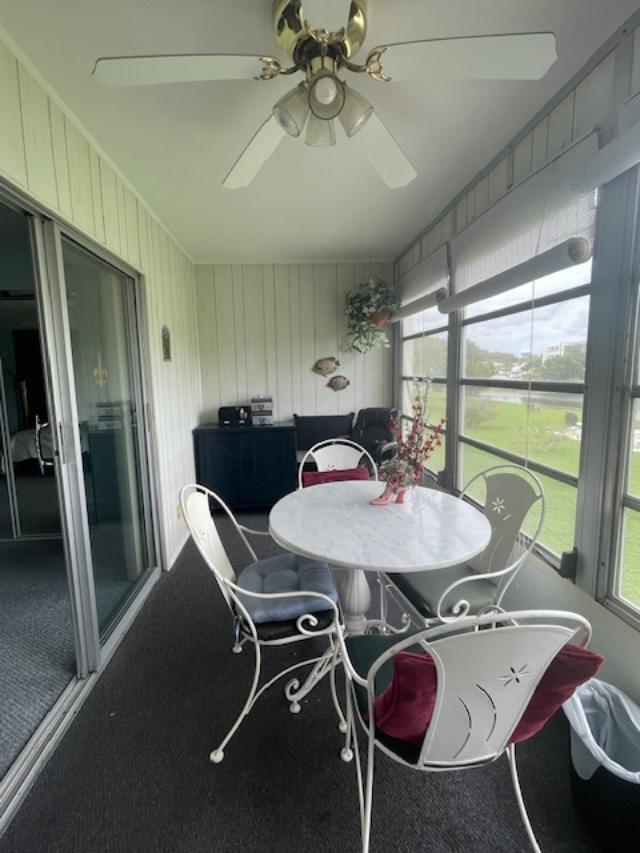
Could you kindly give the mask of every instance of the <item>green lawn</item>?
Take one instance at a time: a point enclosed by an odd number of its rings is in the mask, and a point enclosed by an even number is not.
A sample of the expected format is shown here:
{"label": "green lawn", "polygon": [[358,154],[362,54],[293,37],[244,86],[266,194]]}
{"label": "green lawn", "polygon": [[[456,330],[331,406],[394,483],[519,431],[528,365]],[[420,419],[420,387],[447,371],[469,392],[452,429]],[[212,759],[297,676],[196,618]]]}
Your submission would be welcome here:
{"label": "green lawn", "polygon": [[[537,395],[528,410],[525,393],[507,391],[506,400],[491,400],[480,394],[478,389],[467,387],[461,433],[482,442],[507,450],[576,476],[579,469],[580,431],[576,424],[582,421],[582,398],[578,395],[564,395],[562,405],[553,405],[559,399],[557,395]],[[573,547],[576,511],[576,489],[549,477],[541,477],[546,499],[546,516],[541,538],[542,544],[557,555]],[[625,515],[620,595],[640,606],[640,513],[628,510]],[[466,483],[475,474],[505,460],[463,444],[461,450],[461,483]],[[446,388],[435,384],[430,391],[429,416],[434,422],[444,415],[446,407]],[[631,494],[640,495],[640,451],[632,454],[628,487]],[[436,472],[444,467],[444,452],[441,448],[427,464]],[[640,409],[636,411],[635,428],[640,430]]]}

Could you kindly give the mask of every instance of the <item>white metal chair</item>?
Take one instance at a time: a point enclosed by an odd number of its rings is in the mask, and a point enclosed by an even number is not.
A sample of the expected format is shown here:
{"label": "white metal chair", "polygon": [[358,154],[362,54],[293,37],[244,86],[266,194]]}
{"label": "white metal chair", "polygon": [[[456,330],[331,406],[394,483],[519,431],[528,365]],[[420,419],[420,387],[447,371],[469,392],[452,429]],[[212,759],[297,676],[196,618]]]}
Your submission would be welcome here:
{"label": "white metal chair", "polygon": [[298,478],[299,488],[303,488],[303,472],[305,464],[311,462],[315,463],[318,472],[353,469],[359,466],[364,458],[367,462],[374,480],[378,481],[378,468],[370,453],[362,446],[348,439],[337,438],[318,442],[306,452],[299,465]]}
{"label": "white metal chair", "polygon": [[[240,653],[245,642],[252,642],[255,652],[255,666],[253,679],[247,700],[230,730],[209,756],[214,764],[223,761],[225,747],[262,693],[282,677],[309,664],[313,667],[302,686],[295,676],[285,685],[284,692],[293,714],[301,710],[300,702],[327,673],[331,675],[331,692],[342,732],[346,731],[346,723],[338,702],[335,685],[335,666],[338,649],[335,639],[341,628],[336,589],[327,566],[289,554],[259,561],[245,534],[268,536],[266,532],[253,530],[238,523],[230,509],[219,496],[203,486],[191,483],[180,491],[180,503],[182,514],[190,533],[202,556],[214,575],[234,619],[234,653]],[[297,663],[285,669],[258,689],[261,667],[261,650],[263,646],[279,646],[319,637],[327,638],[328,648],[324,655]],[[211,513],[209,501],[214,501],[226,514],[245,546],[252,562],[238,576],[232,567]],[[314,574],[316,587],[325,588],[325,593],[299,586],[298,591],[266,593],[255,591],[256,582],[270,574],[276,586],[282,590],[286,576],[292,575],[296,567],[305,573],[299,577],[300,583]],[[272,570],[280,574],[275,579]],[[274,607],[282,612],[274,614]]]}
{"label": "white metal chair", "polygon": [[[592,634],[587,620],[577,614],[556,611],[526,611],[463,617],[456,622],[433,626],[398,642],[397,638],[360,636],[348,638],[341,647],[347,680],[347,750],[351,753],[351,737],[354,743],[360,809],[363,853],[369,853],[371,827],[375,753],[377,749],[399,764],[417,771],[438,772],[475,768],[492,762],[506,752],[519,810],[533,849],[541,853],[526,811],[517,773],[515,746],[510,740],[540,680],[557,653],[569,642],[586,647]],[[389,680],[392,659],[399,651],[427,651],[435,663],[437,675],[435,705],[422,742],[409,744],[378,732],[374,720],[374,701],[384,688],[384,679]],[[368,740],[366,771],[363,778],[357,735],[358,726],[363,728]]]}
{"label": "white metal chair", "polygon": [[398,590],[402,595],[401,607],[408,605],[419,624],[429,624],[434,620],[445,621],[499,607],[509,586],[537,542],[544,521],[545,499],[542,486],[537,476],[521,466],[506,464],[488,469],[471,478],[460,497],[478,502],[477,488],[484,489],[483,512],[491,524],[492,532],[489,545],[479,556],[465,564],[431,572],[387,575],[384,581],[386,592],[393,594]]}

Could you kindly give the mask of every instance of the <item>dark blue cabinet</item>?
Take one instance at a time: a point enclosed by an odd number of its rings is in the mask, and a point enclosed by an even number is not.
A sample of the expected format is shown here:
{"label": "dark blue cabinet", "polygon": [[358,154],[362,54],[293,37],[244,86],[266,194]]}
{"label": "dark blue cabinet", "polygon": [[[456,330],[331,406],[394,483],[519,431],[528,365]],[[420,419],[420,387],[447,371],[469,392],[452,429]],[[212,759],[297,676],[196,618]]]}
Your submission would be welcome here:
{"label": "dark blue cabinet", "polygon": [[220,427],[216,425],[203,425],[193,431],[197,482],[215,492],[232,508],[253,507],[270,507],[282,497],[297,487],[296,434],[293,425],[276,425],[271,426],[229,427]]}

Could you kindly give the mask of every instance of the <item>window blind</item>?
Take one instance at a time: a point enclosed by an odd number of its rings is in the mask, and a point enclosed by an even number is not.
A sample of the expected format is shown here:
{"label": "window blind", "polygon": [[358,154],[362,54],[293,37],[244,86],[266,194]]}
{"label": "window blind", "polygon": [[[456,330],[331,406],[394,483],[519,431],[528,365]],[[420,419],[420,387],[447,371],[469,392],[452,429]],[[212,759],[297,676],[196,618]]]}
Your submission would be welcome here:
{"label": "window blind", "polygon": [[[453,253],[455,292],[459,293],[526,263],[571,240],[580,239],[588,242],[587,258],[593,243],[595,224],[595,191],[576,186],[575,176],[597,149],[596,134],[592,134],[511,192],[473,222],[453,240]],[[534,278],[538,277],[534,264],[530,269]],[[479,287],[475,294],[478,299],[484,298]],[[567,267],[573,262],[567,251]],[[520,285],[522,281],[514,280],[513,287]]]}
{"label": "window blind", "polygon": [[573,183],[575,191],[587,192],[608,183],[630,169],[640,164],[640,120],[630,125],[604,147],[593,154],[576,171]]}
{"label": "window blind", "polygon": [[400,277],[398,282],[401,300],[403,306],[437,290],[448,286],[449,278],[449,271],[447,247],[444,245],[430,254],[409,271]]}
{"label": "window blind", "polygon": [[418,299],[408,303],[404,306],[391,318],[390,322],[394,323],[412,317],[446,301],[449,293],[447,288],[442,287]]}
{"label": "window blind", "polygon": [[483,300],[491,298],[530,282],[548,276],[565,269],[574,264],[586,263],[591,255],[591,246],[584,237],[568,240],[516,266],[455,294],[447,298],[444,290],[445,297],[438,300],[438,308],[441,313],[448,313]]}

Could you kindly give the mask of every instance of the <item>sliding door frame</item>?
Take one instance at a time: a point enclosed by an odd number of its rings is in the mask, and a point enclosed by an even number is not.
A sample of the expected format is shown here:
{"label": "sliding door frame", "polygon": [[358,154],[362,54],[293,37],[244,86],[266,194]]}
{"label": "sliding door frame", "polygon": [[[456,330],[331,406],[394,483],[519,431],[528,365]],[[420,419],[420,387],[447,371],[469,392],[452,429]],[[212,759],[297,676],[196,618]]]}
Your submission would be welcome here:
{"label": "sliding door frame", "polygon": [[[81,525],[75,529],[82,531],[82,566],[86,566],[79,584],[80,612],[85,614],[83,629],[88,651],[89,671],[97,671],[110,654],[106,647],[115,648],[132,621],[125,617],[130,609],[137,610],[134,603],[147,587],[156,581],[160,573],[158,557],[160,553],[157,520],[157,483],[153,466],[153,440],[149,415],[150,408],[147,397],[148,371],[145,362],[145,334],[142,321],[141,276],[136,270],[72,229],[59,225],[55,220],[43,222],[45,273],[49,278],[50,294],[58,304],[58,317],[52,317],[54,333],[63,348],[58,368],[73,399],[67,403],[66,415],[72,419],[66,422],[61,436],[66,439],[75,469],[77,495],[80,505],[74,507],[74,523]],[[80,436],[70,331],[67,310],[67,298],[63,252],[63,239],[73,243],[129,279],[131,286],[126,295],[128,320],[127,334],[131,336],[132,352],[135,363],[132,378],[134,393],[139,403],[136,412],[142,493],[142,505],[145,528],[145,542],[148,565],[145,572],[116,610],[106,629],[101,632],[98,625],[89,524],[82,467]]]}
{"label": "sliding door frame", "polygon": [[[63,544],[70,589],[77,674],[52,707],[0,783],[0,836],[107,664],[121,640],[135,619],[160,575],[161,544],[160,531],[160,484],[157,475],[158,456],[152,422],[149,330],[146,287],[143,274],[90,238],[60,220],[58,214],[37,203],[27,194],[0,176],[0,202],[26,216],[30,226],[36,293],[46,388],[50,407]],[[135,332],[136,351],[140,366],[137,389],[141,403],[138,416],[140,449],[144,449],[142,474],[146,479],[144,514],[147,530],[149,568],[119,611],[107,635],[101,638],[98,628],[87,513],[80,455],[79,430],[66,306],[61,245],[62,235],[76,243],[132,280],[133,321],[128,331]]]}
{"label": "sliding door frame", "polygon": [[50,374],[48,378],[53,411],[52,432],[57,463],[60,502],[68,573],[71,579],[71,595],[74,617],[78,677],[84,678],[91,672],[98,669],[100,660],[98,628],[88,519],[84,486],[75,383],[72,367],[70,336],[68,320],[60,231],[56,223],[33,218],[32,223],[42,317],[41,326]]}
{"label": "sliding door frame", "polygon": [[[0,202],[28,218],[31,237],[36,294],[46,388],[51,409],[52,434],[63,541],[72,607],[77,676],[81,679],[101,670],[131,623],[151,587],[159,576],[158,484],[154,468],[154,443],[150,422],[148,352],[142,276],[138,271],[73,228],[51,217],[25,195],[0,179]],[[98,627],[87,511],[85,497],[74,379],[66,303],[62,243],[63,235],[131,280],[131,288],[127,295],[130,318],[127,334],[135,336],[135,356],[140,369],[134,371],[137,397],[141,401],[136,416],[140,428],[138,443],[142,462],[141,475],[145,481],[143,506],[148,570],[127,598],[105,636],[101,638]]]}

